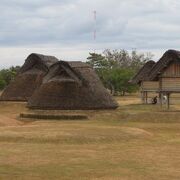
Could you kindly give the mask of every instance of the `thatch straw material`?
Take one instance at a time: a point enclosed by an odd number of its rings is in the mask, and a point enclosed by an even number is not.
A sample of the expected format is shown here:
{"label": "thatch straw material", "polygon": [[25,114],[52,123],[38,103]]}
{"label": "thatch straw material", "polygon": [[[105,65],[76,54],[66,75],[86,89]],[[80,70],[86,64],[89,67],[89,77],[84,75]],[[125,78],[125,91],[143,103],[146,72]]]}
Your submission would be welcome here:
{"label": "thatch straw material", "polygon": [[117,108],[117,103],[113,100],[111,96],[108,92],[103,86],[98,77],[94,71],[90,66],[85,63],[79,62],[71,62],[59,61],[50,67],[49,73],[44,77],[42,85],[38,88],[30,99],[29,98],[28,107],[36,109],[55,109],[72,110],[95,109],[112,109]]}
{"label": "thatch straw material", "polygon": [[164,54],[156,64],[151,70],[150,74],[149,75],[149,79],[152,80],[158,80],[159,75],[161,75],[168,66],[172,63],[180,63],[180,51],[173,50],[169,50],[164,53]]}
{"label": "thatch straw material", "polygon": [[41,83],[44,76],[48,71],[49,67],[53,64],[58,61],[58,59],[52,56],[48,56],[32,53],[34,54],[29,55],[26,60],[24,64],[19,71],[16,77],[7,87],[2,94],[0,100],[7,101],[27,101],[32,95],[35,89],[40,86]]}
{"label": "thatch straw material", "polygon": [[135,84],[140,84],[141,82],[147,80],[145,81],[149,80],[149,74],[152,68],[155,64],[155,62],[151,60],[152,61],[149,61],[146,63],[145,64],[138,72],[130,81],[130,83]]}

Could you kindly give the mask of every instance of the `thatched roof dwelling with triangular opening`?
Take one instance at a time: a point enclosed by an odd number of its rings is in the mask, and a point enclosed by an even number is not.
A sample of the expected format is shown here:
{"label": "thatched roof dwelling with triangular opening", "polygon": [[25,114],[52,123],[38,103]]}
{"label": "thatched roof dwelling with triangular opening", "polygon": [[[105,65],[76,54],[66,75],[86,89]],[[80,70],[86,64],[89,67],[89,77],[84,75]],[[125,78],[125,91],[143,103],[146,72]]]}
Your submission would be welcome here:
{"label": "thatched roof dwelling with triangular opening", "polygon": [[42,82],[42,80],[44,76],[48,71],[50,66],[59,60],[53,56],[44,56],[46,55],[32,53],[26,59],[24,64],[19,71],[16,77],[7,87],[2,94],[0,98],[0,100],[7,101],[27,101],[32,95],[36,88],[39,87]]}
{"label": "thatched roof dwelling with triangular opening", "polygon": [[90,66],[85,63],[81,62],[71,62],[59,61],[51,66],[48,74],[44,77],[42,85],[38,88],[28,102],[28,107],[38,109],[49,109],[72,110],[96,109],[112,109],[117,108],[117,104],[112,98],[108,91],[104,87],[100,80],[94,71]]}

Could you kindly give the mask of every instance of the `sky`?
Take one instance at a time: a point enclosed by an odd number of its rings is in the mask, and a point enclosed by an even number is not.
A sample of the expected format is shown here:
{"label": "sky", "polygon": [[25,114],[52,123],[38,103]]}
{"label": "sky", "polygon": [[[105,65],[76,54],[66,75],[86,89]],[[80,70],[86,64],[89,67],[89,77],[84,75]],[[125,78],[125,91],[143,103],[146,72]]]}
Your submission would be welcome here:
{"label": "sky", "polygon": [[[106,49],[125,49],[129,51],[133,49],[143,53],[150,52],[154,53],[154,60],[158,60],[167,49],[180,49],[180,0],[153,0],[149,1],[141,0],[0,0],[0,68],[8,67],[12,65],[22,65],[27,56],[31,53],[40,53],[48,55],[53,55],[62,60],[78,60],[85,61],[89,53],[95,50],[99,53]],[[93,15],[93,10],[97,11],[96,29],[97,33],[97,37],[94,42],[93,33],[95,25]]]}

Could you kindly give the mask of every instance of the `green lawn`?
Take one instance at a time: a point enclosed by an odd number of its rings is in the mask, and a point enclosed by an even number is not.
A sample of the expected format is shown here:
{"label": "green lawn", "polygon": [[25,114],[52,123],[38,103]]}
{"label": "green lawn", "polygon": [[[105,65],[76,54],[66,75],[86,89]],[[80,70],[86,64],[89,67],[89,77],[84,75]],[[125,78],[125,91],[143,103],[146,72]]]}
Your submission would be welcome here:
{"label": "green lawn", "polygon": [[119,180],[169,180],[180,179],[180,111],[177,109],[180,108],[177,104],[172,106],[170,112],[160,108],[158,105],[141,105],[139,99],[130,95],[129,97],[117,98],[120,106],[117,110],[103,111],[88,111],[84,112],[78,111],[63,111],[62,113],[81,113],[89,115],[89,120],[80,120],[38,121],[20,121],[17,115],[21,112],[27,111],[24,103],[10,103],[0,102],[0,180],[28,179],[31,180],[38,179],[49,180],[59,179],[66,180],[71,179],[84,180],[88,179]]}

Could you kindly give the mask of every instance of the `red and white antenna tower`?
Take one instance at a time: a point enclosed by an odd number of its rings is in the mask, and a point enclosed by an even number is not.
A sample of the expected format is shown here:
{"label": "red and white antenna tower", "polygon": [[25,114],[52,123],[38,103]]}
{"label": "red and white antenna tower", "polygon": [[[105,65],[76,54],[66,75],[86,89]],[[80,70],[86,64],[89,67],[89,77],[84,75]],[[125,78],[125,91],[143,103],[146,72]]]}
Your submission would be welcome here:
{"label": "red and white antenna tower", "polygon": [[[94,24],[94,28],[93,37],[95,44],[96,42],[96,37],[97,36],[96,32],[97,34],[96,27],[97,13],[97,11],[95,9],[93,12]],[[95,52],[95,47],[94,49],[94,54]]]}

